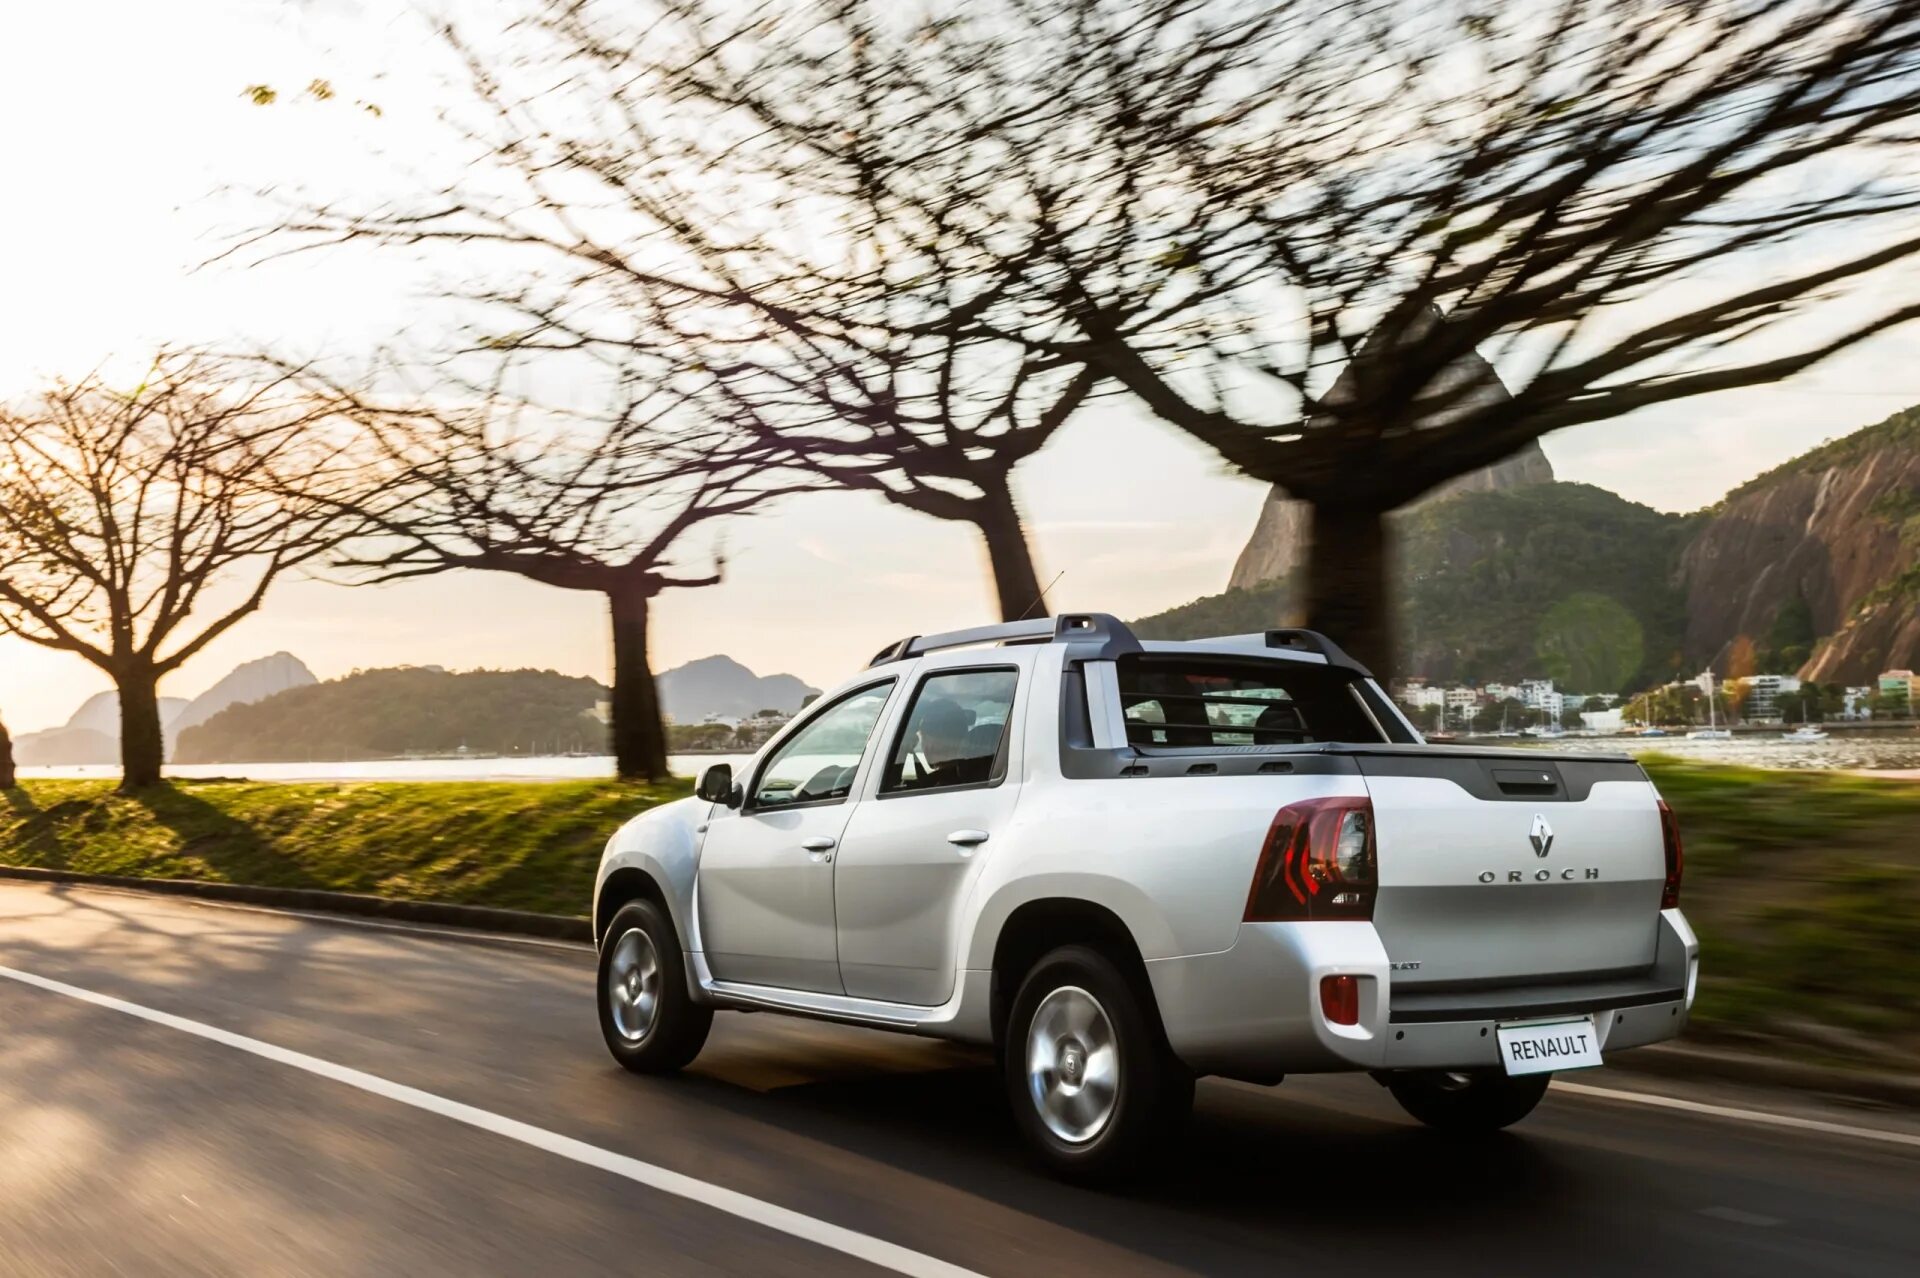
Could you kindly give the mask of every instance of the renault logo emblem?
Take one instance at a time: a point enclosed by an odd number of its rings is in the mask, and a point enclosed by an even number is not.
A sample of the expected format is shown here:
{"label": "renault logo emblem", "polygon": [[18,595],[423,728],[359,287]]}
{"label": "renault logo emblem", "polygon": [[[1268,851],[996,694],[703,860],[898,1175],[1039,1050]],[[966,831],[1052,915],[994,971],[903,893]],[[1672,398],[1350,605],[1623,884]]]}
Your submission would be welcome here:
{"label": "renault logo emblem", "polygon": [[1536,855],[1542,858],[1546,857],[1551,850],[1554,839],[1552,828],[1542,814],[1536,814],[1533,820],[1530,835],[1530,842]]}

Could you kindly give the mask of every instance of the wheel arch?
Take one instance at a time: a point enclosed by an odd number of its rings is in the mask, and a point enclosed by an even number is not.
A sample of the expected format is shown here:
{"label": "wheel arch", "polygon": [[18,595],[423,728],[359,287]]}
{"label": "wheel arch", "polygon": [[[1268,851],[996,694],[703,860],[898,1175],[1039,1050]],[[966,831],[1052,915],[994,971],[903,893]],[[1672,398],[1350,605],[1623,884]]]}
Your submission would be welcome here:
{"label": "wheel arch", "polygon": [[672,919],[674,914],[666,893],[657,879],[648,870],[627,864],[613,870],[602,883],[594,907],[592,934],[596,948],[601,944],[614,917],[622,907],[636,900],[648,900],[661,908]]}
{"label": "wheel arch", "polygon": [[994,1044],[1004,1044],[1008,1019],[1021,982],[1039,960],[1054,949],[1077,944],[1096,949],[1114,961],[1135,992],[1164,1044],[1165,1033],[1139,942],[1121,916],[1109,906],[1082,897],[1048,896],[1028,899],[1010,911],[998,931],[992,948],[989,1015]]}
{"label": "wheel arch", "polygon": [[692,919],[692,900],[700,834],[696,827],[710,806],[691,799],[681,799],[650,809],[623,825],[610,840],[597,871],[591,923],[596,946],[602,941],[607,924],[620,906],[642,894],[655,901],[668,914],[683,949],[691,950],[699,946]]}

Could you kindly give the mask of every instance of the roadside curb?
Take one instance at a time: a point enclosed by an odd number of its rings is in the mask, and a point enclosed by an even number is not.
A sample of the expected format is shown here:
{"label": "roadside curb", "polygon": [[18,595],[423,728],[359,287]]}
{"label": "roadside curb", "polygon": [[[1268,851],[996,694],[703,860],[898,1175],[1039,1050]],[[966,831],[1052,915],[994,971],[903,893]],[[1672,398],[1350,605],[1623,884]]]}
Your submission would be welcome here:
{"label": "roadside curb", "polygon": [[178,895],[278,909],[338,914],[590,944],[592,937],[588,918],[304,888],[283,888],[204,881],[96,874],[38,867],[0,866],[0,879],[111,887]]}
{"label": "roadside curb", "polygon": [[1609,1069],[1655,1076],[1689,1079],[1710,1079],[1864,1100],[1906,1108],[1920,1109],[1920,1077],[1852,1070],[1759,1055],[1668,1043],[1637,1047],[1605,1061]]}

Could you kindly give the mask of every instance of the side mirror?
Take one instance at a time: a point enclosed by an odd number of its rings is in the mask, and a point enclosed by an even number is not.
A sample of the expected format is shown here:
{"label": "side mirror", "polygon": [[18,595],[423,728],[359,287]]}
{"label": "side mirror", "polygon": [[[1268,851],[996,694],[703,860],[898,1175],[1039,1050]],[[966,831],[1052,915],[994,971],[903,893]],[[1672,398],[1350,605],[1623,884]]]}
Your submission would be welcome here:
{"label": "side mirror", "polygon": [[710,765],[700,776],[696,790],[697,797],[704,801],[723,804],[730,808],[738,806],[740,801],[734,785],[731,765],[724,763]]}

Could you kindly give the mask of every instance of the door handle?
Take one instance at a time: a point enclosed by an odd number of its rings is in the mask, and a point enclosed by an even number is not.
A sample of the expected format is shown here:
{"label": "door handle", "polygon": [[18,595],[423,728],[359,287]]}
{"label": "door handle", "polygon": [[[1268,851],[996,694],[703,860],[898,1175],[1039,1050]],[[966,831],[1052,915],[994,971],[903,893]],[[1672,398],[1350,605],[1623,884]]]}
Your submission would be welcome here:
{"label": "door handle", "polygon": [[826,836],[814,836],[802,840],[801,844],[802,848],[810,852],[824,852],[832,850],[836,845],[836,839]]}
{"label": "door handle", "polygon": [[963,829],[954,831],[947,836],[947,841],[953,844],[964,847],[973,847],[988,840],[990,834],[986,831],[973,829]]}

